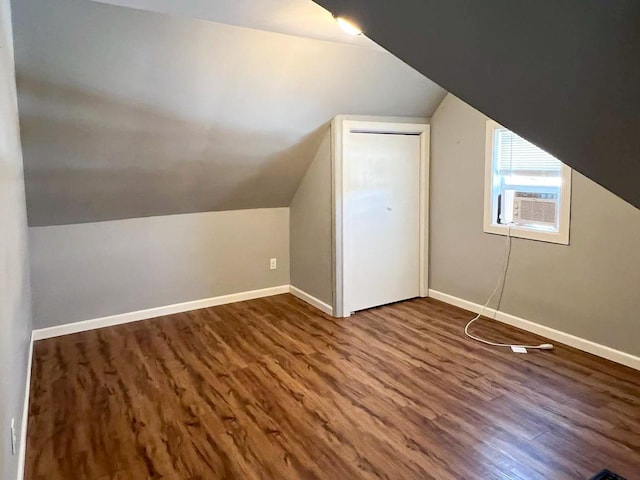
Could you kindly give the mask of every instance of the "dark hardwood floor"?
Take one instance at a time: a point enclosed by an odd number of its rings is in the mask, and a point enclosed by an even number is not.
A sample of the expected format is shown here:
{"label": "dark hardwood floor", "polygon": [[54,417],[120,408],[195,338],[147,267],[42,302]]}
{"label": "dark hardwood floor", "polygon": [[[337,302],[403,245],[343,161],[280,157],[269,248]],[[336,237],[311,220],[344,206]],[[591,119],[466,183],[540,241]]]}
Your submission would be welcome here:
{"label": "dark hardwood floor", "polygon": [[[470,313],[431,299],[418,299],[362,312],[347,319],[333,319],[289,295],[281,295],[36,342],[31,391],[26,479],[330,479],[527,479],[585,479],[606,467],[632,480],[640,478],[640,373],[567,347],[521,355],[483,346],[464,337],[462,329]],[[541,338],[483,319],[475,330],[489,337],[540,343]]]}

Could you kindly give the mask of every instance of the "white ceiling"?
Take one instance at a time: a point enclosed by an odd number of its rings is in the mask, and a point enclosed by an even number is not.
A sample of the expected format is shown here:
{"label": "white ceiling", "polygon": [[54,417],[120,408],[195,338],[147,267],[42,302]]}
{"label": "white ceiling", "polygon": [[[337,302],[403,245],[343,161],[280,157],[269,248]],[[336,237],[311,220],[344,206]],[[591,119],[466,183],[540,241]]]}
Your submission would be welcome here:
{"label": "white ceiling", "polygon": [[265,31],[280,33],[377,49],[382,48],[364,35],[354,36],[347,34],[341,30],[331,13],[311,0],[93,0],[98,2],[180,16],[206,20]]}

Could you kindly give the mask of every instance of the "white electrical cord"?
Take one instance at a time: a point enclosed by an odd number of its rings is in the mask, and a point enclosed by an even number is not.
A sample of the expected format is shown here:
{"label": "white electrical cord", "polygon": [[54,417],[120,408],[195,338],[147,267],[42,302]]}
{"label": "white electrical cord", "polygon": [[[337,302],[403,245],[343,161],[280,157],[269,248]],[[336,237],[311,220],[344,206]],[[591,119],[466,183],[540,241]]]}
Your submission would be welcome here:
{"label": "white electrical cord", "polygon": [[498,281],[495,288],[482,308],[481,312],[467,323],[464,330],[466,336],[477,341],[488,345],[497,347],[534,349],[545,350],[550,350],[555,347],[551,344],[546,343],[534,346],[532,345],[521,345],[500,343],[487,340],[469,333],[470,326],[481,317],[491,301],[500,288],[500,293],[497,305],[491,318],[493,320],[495,320],[495,315],[500,305],[506,279],[511,253],[511,228],[509,225],[508,229],[505,256],[503,270],[502,274]]}

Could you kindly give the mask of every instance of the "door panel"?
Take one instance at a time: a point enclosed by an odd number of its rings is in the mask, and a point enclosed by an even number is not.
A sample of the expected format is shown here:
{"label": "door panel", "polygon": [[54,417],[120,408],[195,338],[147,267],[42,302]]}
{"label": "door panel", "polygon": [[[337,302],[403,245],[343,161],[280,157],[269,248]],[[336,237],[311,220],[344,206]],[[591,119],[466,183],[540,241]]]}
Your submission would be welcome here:
{"label": "door panel", "polygon": [[419,296],[420,286],[420,136],[413,135],[367,133],[349,133],[344,140],[344,280],[344,295],[346,311],[355,311]]}

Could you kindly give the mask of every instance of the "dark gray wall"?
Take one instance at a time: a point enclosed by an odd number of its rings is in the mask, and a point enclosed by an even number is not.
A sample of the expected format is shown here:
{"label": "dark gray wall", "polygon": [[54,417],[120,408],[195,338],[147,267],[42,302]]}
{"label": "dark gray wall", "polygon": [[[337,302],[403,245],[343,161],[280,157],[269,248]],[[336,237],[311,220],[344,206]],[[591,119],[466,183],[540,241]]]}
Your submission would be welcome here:
{"label": "dark gray wall", "polygon": [[442,89],[385,51],[142,11],[83,0],[15,0],[14,7],[17,69],[29,223],[34,226],[77,223],[192,212],[288,206],[321,141],[322,129],[336,114],[347,112],[387,115],[431,115],[445,94]]}
{"label": "dark gray wall", "polygon": [[[640,298],[638,291],[640,280],[640,211],[574,170],[572,178],[570,246],[514,238],[506,283],[500,309],[507,313],[635,355],[640,355]],[[430,233],[430,288],[483,305],[500,277],[506,240],[504,236],[483,233],[483,210],[486,116],[449,94],[432,117]]]}
{"label": "dark gray wall", "polygon": [[8,0],[0,0],[0,7],[0,478],[10,480],[16,479],[20,467],[18,454],[12,456],[10,442],[9,430],[11,419],[15,419],[18,447],[21,441],[21,429],[31,331],[30,296],[25,199],[22,159],[18,126],[18,117],[12,43],[10,6]]}
{"label": "dark gray wall", "polygon": [[640,39],[640,2],[636,0],[394,0],[316,0],[320,4],[334,13],[354,18],[369,37],[448,90],[476,108],[554,155],[577,170],[636,206],[640,206]]}

